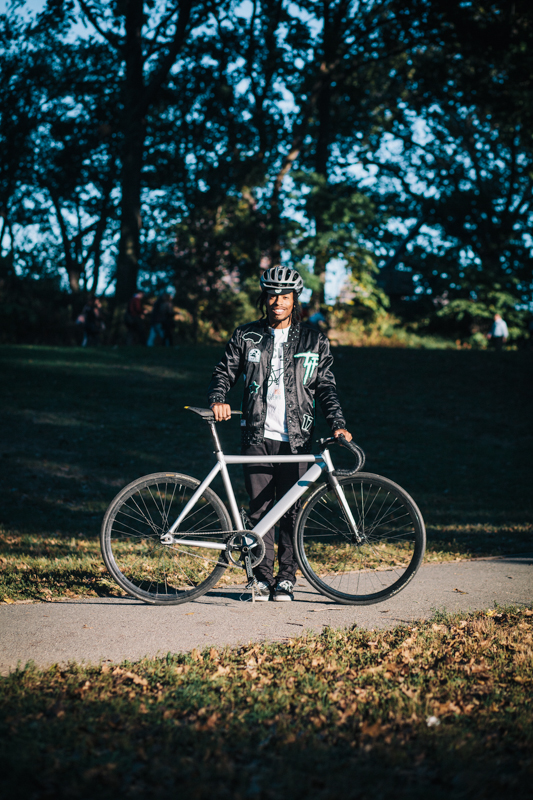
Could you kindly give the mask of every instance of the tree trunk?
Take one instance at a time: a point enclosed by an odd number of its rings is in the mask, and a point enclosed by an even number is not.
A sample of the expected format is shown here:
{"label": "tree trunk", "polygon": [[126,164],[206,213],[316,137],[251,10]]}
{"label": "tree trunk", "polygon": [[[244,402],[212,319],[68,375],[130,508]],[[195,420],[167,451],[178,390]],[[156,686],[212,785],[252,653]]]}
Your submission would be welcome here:
{"label": "tree trunk", "polygon": [[[333,40],[335,33],[331,27],[330,0],[323,0],[323,62],[322,66],[324,76],[317,99],[317,114],[318,128],[315,155],[315,172],[327,182],[328,176],[328,165],[330,152],[331,122],[331,79],[329,73],[329,68],[334,56],[334,49],[336,44]],[[314,273],[320,278],[320,288],[314,303],[316,308],[325,303],[326,268],[328,259],[326,250],[321,248],[316,251],[314,267]],[[315,216],[315,233],[318,239],[325,229],[319,203],[319,208]]]}
{"label": "tree trunk", "polygon": [[142,40],[143,10],[143,0],[130,0],[126,5],[126,38],[124,52],[126,70],[123,93],[123,126],[122,135],[121,214],[120,241],[117,265],[116,300],[119,303],[125,302],[136,291],[139,265],[141,218],[141,179],[145,134],[144,112],[142,103],[144,90]]}
{"label": "tree trunk", "polygon": [[[318,133],[315,158],[315,172],[327,181],[328,177],[328,164],[329,158],[330,136],[331,94],[330,82],[326,80],[319,97],[317,106],[318,128]],[[321,248],[316,251],[314,273],[320,278],[320,287],[316,305],[318,306],[325,303],[325,293],[326,269],[328,258],[326,249]],[[317,237],[324,233],[325,227],[320,210],[315,216],[315,232]]]}
{"label": "tree trunk", "polygon": [[80,280],[82,268],[77,259],[72,255],[71,242],[68,235],[68,231],[62,214],[60,201],[55,191],[51,188],[48,189],[52,200],[60,230],[65,260],[65,266],[68,276],[70,289],[71,293],[75,295],[79,293],[80,289]]}
{"label": "tree trunk", "polygon": [[101,246],[108,220],[110,195],[113,188],[115,161],[113,160],[107,177],[102,186],[103,200],[101,208],[100,217],[96,225],[91,249],[93,256],[93,269],[91,287],[91,292],[96,292],[99,279],[100,266],[101,262]]}
{"label": "tree trunk", "polygon": [[2,221],[0,231],[0,258],[2,253],[4,234],[5,232],[7,227],[7,223],[6,216],[2,214]]}

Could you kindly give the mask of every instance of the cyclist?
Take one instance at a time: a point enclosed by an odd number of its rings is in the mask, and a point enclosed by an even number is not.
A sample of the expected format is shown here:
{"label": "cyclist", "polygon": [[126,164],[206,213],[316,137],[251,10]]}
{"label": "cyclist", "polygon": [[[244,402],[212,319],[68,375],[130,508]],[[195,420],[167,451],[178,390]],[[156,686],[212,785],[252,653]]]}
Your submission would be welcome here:
{"label": "cyclist", "polygon": [[[245,380],[242,408],[242,454],[247,455],[285,455],[310,452],[315,419],[315,398],[335,436],[343,435],[351,440],[337,395],[335,379],[331,369],[333,361],[328,340],[324,334],[301,323],[301,309],[298,298],[303,288],[303,280],[296,270],[279,265],[265,270],[260,279],[261,291],[257,304],[263,315],[259,320],[237,327],[226,348],[223,358],[215,368],[208,390],[209,403],[217,421],[230,420],[232,408],[226,402],[226,395],[242,373]],[[279,571],[274,580],[274,527],[264,537],[266,552],[263,560],[254,571],[257,581],[256,600],[292,601],[297,565],[293,549],[292,535],[298,507],[296,503],[280,520],[278,551]],[[250,518],[254,526],[270,509],[276,498],[282,497],[307,470],[306,463],[244,465],[245,484],[250,500]]]}

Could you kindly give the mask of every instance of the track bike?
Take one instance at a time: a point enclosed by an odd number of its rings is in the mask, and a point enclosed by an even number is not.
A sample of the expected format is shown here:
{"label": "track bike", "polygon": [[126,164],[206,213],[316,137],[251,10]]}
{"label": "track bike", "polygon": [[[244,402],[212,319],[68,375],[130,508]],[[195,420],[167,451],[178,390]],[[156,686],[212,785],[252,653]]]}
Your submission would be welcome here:
{"label": "track bike", "polygon": [[[159,605],[179,604],[198,598],[212,588],[231,565],[244,569],[252,592],[255,582],[253,571],[265,555],[264,536],[298,500],[303,499],[294,527],[294,548],[300,569],[311,585],[328,598],[343,604],[366,605],[386,600],[400,591],[413,579],[422,561],[425,548],[425,526],[420,510],[406,491],[386,477],[360,471],[364,464],[364,453],[357,445],[341,436],[319,440],[320,452],[316,455],[250,456],[223,454],[213,413],[210,409],[187,407],[210,427],[216,463],[204,480],[173,472],[160,472],[142,477],[128,485],[114,498],[106,512],[101,529],[101,548],[104,561],[112,577],[125,592],[147,603]],[[307,462],[310,468],[252,529],[244,509],[238,508],[227,465]],[[356,465],[350,470],[335,469],[330,451],[331,444],[340,444],[356,457]],[[228,508],[209,486],[220,473],[224,485]]]}

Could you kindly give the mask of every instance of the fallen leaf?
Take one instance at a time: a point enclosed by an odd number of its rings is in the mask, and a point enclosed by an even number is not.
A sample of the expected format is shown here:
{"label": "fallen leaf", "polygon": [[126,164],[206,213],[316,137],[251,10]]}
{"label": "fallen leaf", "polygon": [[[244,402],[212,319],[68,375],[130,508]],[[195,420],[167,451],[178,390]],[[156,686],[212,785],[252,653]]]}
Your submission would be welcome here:
{"label": "fallen leaf", "polygon": [[207,728],[211,729],[215,727],[220,716],[219,712],[215,712],[206,720],[205,725]]}
{"label": "fallen leaf", "polygon": [[468,592],[461,590],[457,588],[454,588],[453,591],[454,592],[462,594],[468,594]]}
{"label": "fallen leaf", "polygon": [[220,665],[219,665],[216,671],[210,676],[210,680],[214,680],[221,676],[226,675],[230,673],[230,667],[228,666],[224,667]]}
{"label": "fallen leaf", "polygon": [[147,680],[132,672],[124,670],[118,667],[113,670],[112,675],[116,677],[122,677],[123,681],[130,680],[135,684],[139,685],[147,688],[149,684]]}
{"label": "fallen leaf", "polygon": [[374,674],[382,671],[384,667],[384,665],[379,665],[379,666],[367,668],[363,670],[359,673],[361,676],[366,675]]}
{"label": "fallen leaf", "polygon": [[382,731],[383,727],[380,721],[371,724],[364,722],[361,728],[361,735],[366,736],[373,738],[377,737]]}

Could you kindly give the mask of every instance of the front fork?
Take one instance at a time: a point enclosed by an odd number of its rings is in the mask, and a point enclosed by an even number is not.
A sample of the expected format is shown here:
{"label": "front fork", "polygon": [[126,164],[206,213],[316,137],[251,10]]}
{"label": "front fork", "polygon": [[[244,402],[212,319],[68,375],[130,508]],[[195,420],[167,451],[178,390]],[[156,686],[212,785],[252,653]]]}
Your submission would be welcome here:
{"label": "front fork", "polygon": [[322,454],[328,469],[328,480],[335,492],[338,499],[346,521],[356,543],[361,545],[363,538],[360,532],[346,497],[342,486],[333,471],[333,464],[329,453],[326,449]]}

